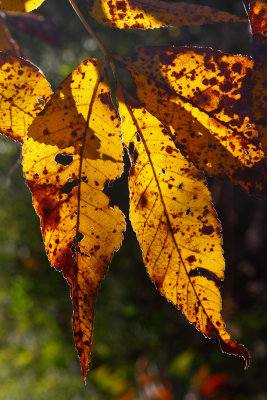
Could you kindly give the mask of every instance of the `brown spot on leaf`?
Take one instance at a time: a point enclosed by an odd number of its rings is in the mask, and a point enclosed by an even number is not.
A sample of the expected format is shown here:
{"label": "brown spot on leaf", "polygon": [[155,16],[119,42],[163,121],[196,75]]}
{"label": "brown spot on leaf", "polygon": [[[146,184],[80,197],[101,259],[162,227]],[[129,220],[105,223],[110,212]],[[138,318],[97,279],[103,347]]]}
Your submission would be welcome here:
{"label": "brown spot on leaf", "polygon": [[211,235],[214,231],[214,229],[212,225],[203,225],[202,229],[200,229],[200,233],[201,232],[206,235]]}
{"label": "brown spot on leaf", "polygon": [[196,257],[193,255],[190,256],[185,259],[190,263],[192,263],[196,261]]}

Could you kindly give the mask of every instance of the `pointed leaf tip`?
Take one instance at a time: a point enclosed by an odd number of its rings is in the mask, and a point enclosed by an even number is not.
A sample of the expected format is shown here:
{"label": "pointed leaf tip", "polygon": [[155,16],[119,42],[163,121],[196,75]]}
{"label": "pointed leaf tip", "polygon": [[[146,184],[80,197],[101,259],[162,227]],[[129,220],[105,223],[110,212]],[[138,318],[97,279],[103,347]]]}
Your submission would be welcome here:
{"label": "pointed leaf tip", "polygon": [[222,352],[231,355],[235,355],[239,356],[243,358],[245,362],[245,366],[244,369],[247,370],[250,364],[251,357],[250,354],[244,345],[236,343],[235,341],[231,339],[225,340],[223,341],[218,335],[218,338]]}
{"label": "pointed leaf tip", "polygon": [[95,300],[99,286],[108,269],[113,253],[120,248],[125,228],[125,217],[117,206],[111,207],[109,198],[103,191],[106,181],[113,181],[122,174],[123,168],[121,135],[119,121],[116,110],[112,103],[109,85],[105,75],[105,65],[101,61],[90,59],[81,63],[61,85],[55,92],[43,112],[36,117],[31,125],[23,146],[23,170],[33,197],[33,204],[41,220],[41,228],[50,264],[63,273],[71,288],[71,296],[73,304],[73,329],[76,347],[79,355],[84,383],[89,364]]}

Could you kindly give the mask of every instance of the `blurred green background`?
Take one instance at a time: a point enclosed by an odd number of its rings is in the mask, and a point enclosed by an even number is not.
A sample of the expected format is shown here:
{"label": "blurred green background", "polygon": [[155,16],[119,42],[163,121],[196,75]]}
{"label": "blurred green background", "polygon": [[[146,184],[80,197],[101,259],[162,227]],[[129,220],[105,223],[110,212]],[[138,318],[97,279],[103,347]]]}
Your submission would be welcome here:
{"label": "blurred green background", "polygon": [[[246,195],[244,191],[225,182],[208,180],[215,206],[222,222],[226,263],[225,282],[222,290],[223,304],[223,316],[233,337],[249,349],[252,356],[251,366],[246,372],[241,358],[222,354],[216,339],[208,340],[184,319],[182,314],[162,297],[148,278],[135,235],[129,225],[121,251],[115,254],[108,273],[100,288],[97,301],[91,362],[86,386],[83,385],[78,359],[73,340],[71,322],[72,309],[68,285],[61,275],[49,266],[40,234],[39,221],[32,207],[30,193],[25,184],[19,160],[20,146],[5,137],[0,137],[0,387],[0,400],[111,400],[232,399],[267,400],[266,378],[267,356],[267,336],[266,203]],[[61,48],[53,48],[34,38],[17,31],[12,31],[27,57],[41,68],[54,89],[84,58],[102,56],[74,13],[67,0],[46,0],[37,12],[50,18],[58,25]],[[101,26],[89,17],[83,4],[81,4],[85,16],[107,47],[123,55],[131,54],[141,45],[176,45],[207,46],[235,54],[250,54],[250,38],[247,24],[218,24],[195,27],[167,28],[150,31],[119,31]],[[241,1],[223,0],[201,0],[193,3],[209,5],[219,9],[245,16]],[[125,177],[119,189],[121,197],[115,196],[115,200],[127,211],[127,186]],[[130,87],[127,74],[121,71],[123,81]]]}

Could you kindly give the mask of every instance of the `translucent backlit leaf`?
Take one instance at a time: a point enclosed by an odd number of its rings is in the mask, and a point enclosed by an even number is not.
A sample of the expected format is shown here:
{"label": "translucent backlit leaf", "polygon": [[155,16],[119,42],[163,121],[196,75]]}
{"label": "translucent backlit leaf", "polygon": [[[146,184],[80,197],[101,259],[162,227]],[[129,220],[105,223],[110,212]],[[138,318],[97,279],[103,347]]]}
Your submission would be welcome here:
{"label": "translucent backlit leaf", "polygon": [[37,67],[29,62],[15,56],[0,53],[0,98],[1,102],[0,115],[0,132],[17,140],[22,142],[26,134],[29,126],[37,114],[41,111],[48,100],[51,96],[52,92],[49,84]]}
{"label": "translucent backlit leaf", "polygon": [[0,9],[3,9],[9,11],[24,11],[29,12],[39,7],[45,0],[0,0]]}
{"label": "translucent backlit leaf", "polygon": [[121,29],[130,29],[134,28],[149,29],[164,26],[197,25],[206,23],[223,22],[243,22],[246,21],[237,16],[205,6],[190,4],[184,2],[176,3],[170,3],[158,0],[87,0],[87,4],[91,15],[101,23],[113,27]]}
{"label": "translucent backlit leaf", "polygon": [[5,15],[4,13],[0,11],[0,51],[5,53],[15,55],[13,56],[21,57],[22,55],[21,49],[17,43],[12,37],[8,28],[6,24],[6,20]]}
{"label": "translucent backlit leaf", "polygon": [[249,14],[253,38],[253,55],[254,61],[253,78],[253,110],[257,127],[260,133],[264,151],[267,155],[267,5],[266,1],[254,0],[250,2]]}
{"label": "translucent backlit leaf", "polygon": [[41,221],[41,228],[50,264],[62,272],[70,285],[74,310],[73,315],[73,327],[76,346],[80,358],[84,380],[88,367],[93,323],[94,305],[98,288],[108,268],[113,252],[120,247],[125,226],[123,213],[116,207],[110,207],[108,197],[103,191],[105,183],[113,180],[121,175],[123,168],[119,120],[115,109],[111,101],[108,83],[104,75],[104,66],[102,62],[90,58],[79,65],[57,90],[42,113],[37,116],[29,129],[28,137],[23,146],[23,163],[24,173],[33,196],[33,203]]}
{"label": "translucent backlit leaf", "polygon": [[253,61],[247,57],[227,55],[209,48],[167,47],[151,48],[140,48],[137,54],[126,59],[136,85],[139,98],[143,101],[150,112],[170,127],[172,136],[185,155],[193,161],[198,168],[203,169],[210,175],[227,178],[243,187],[250,192],[260,195],[264,195],[264,156],[259,138],[259,134],[255,126],[251,104],[252,97],[251,84],[251,76],[253,65]]}
{"label": "translucent backlit leaf", "polygon": [[249,361],[249,354],[245,348],[232,340],[226,330],[221,314],[221,300],[219,288],[224,276],[224,268],[225,264],[222,252],[221,226],[212,204],[203,173],[194,167],[192,163],[185,158],[170,139],[166,127],[143,107],[135,103],[126,95],[120,94],[119,108],[122,122],[123,139],[125,144],[132,153],[132,166],[130,172],[130,218],[135,231],[143,253],[143,258],[149,274],[159,291],[170,301],[182,311],[190,322],[208,338],[215,332],[221,343],[222,350],[228,353],[243,356],[248,367]]}

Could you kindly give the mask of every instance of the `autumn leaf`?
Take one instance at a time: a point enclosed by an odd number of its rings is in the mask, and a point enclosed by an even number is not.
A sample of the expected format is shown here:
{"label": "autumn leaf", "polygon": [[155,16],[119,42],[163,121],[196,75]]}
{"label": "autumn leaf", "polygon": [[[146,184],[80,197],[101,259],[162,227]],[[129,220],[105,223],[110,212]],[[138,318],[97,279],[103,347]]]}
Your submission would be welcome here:
{"label": "autumn leaf", "polygon": [[8,24],[14,28],[34,37],[36,37],[52,46],[59,47],[60,43],[59,39],[60,35],[58,28],[54,22],[50,19],[40,15],[33,13],[11,12],[6,14],[6,19]]}
{"label": "autumn leaf", "polygon": [[84,380],[88,369],[96,294],[101,281],[106,273],[114,251],[120,247],[125,226],[123,213],[116,207],[110,207],[108,196],[103,193],[104,186],[107,181],[112,181],[121,175],[123,168],[119,120],[110,97],[110,90],[104,72],[104,63],[90,59],[80,64],[56,91],[43,112],[36,117],[29,129],[28,136],[23,147],[23,170],[33,197],[33,203],[37,213],[40,217],[43,237],[50,264],[63,273],[71,288],[71,295],[74,309],[73,316],[73,328],[76,345],[81,363]]}
{"label": "autumn leaf", "polygon": [[11,34],[6,23],[6,18],[5,14],[1,11],[0,12],[0,51],[9,54],[11,54],[18,57],[22,57],[22,52],[17,42],[13,39]]}
{"label": "autumn leaf", "polygon": [[193,4],[189,4],[184,2],[176,3],[169,3],[158,0],[86,0],[90,14],[99,22],[109,26],[121,29],[130,29],[135,28],[148,29],[157,28],[165,26],[198,25],[207,23],[222,22],[246,22],[239,17],[210,7]]}
{"label": "autumn leaf", "polygon": [[203,169],[208,175],[230,180],[239,184],[249,192],[263,196],[267,194],[264,188],[264,156],[261,146],[259,135],[255,125],[251,104],[252,95],[251,88],[251,76],[254,62],[248,57],[228,55],[218,51],[207,48],[173,47],[151,47],[139,49],[136,55],[125,59],[137,87],[137,92],[140,99],[151,113],[169,127],[173,139],[182,151],[199,169]]}
{"label": "autumn leaf", "polygon": [[3,9],[9,11],[24,11],[28,12],[33,10],[39,7],[45,0],[0,0],[0,9]]}
{"label": "autumn leaf", "polygon": [[235,354],[245,358],[247,368],[249,364],[249,354],[245,348],[232,340],[225,327],[221,314],[221,298],[219,288],[224,277],[225,262],[223,257],[222,246],[221,226],[211,202],[211,197],[203,173],[194,167],[192,163],[185,158],[170,139],[166,127],[143,107],[131,99],[120,88],[119,99],[119,105],[124,143],[132,154],[132,164],[129,183],[130,195],[130,220],[135,231],[143,253],[143,258],[149,275],[161,294],[181,310],[189,321],[206,336],[210,337],[214,333],[218,336],[223,352]]}
{"label": "autumn leaf", "polygon": [[0,52],[0,98],[1,102],[0,115],[0,132],[21,142],[24,140],[28,128],[37,114],[41,111],[48,100],[51,96],[52,92],[48,82],[36,66],[27,61],[20,58],[5,54]]}
{"label": "autumn leaf", "polygon": [[265,1],[253,0],[250,4],[249,14],[253,38],[253,56],[254,60],[253,79],[253,110],[256,123],[262,142],[265,155],[267,155],[267,4]]}

